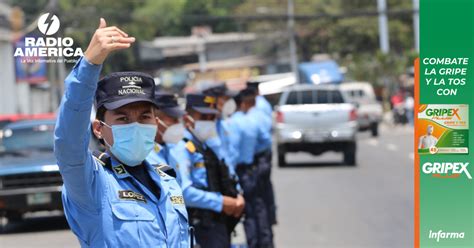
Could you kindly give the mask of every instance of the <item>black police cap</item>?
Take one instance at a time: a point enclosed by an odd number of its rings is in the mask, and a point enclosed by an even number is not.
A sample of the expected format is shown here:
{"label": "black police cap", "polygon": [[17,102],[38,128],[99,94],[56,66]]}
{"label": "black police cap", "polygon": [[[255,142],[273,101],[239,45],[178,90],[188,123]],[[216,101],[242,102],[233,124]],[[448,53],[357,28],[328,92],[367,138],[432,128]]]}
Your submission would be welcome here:
{"label": "black police cap", "polygon": [[113,110],[134,102],[148,102],[154,104],[155,83],[152,77],[147,74],[139,72],[116,72],[108,75],[99,81],[95,97],[96,108],[104,107],[108,110]]}
{"label": "black police cap", "polygon": [[217,100],[215,96],[208,95],[202,94],[187,94],[186,97],[186,108],[190,108],[200,113],[205,114],[218,114],[218,112],[215,108]]}
{"label": "black police cap", "polygon": [[241,98],[252,96],[255,96],[257,93],[256,89],[252,87],[248,87],[246,88],[242,90],[241,90],[239,94]]}
{"label": "black police cap", "polygon": [[248,87],[239,92],[234,98],[238,106],[245,98],[252,97],[256,97],[254,96],[258,93],[257,92],[254,88]]}
{"label": "black police cap", "polygon": [[224,96],[235,97],[238,93],[239,92],[232,91],[227,88],[225,84],[226,83],[219,83],[219,84],[212,86],[204,90],[203,89],[203,94],[207,95],[218,96],[216,97]]}
{"label": "black police cap", "polygon": [[171,117],[178,118],[182,117],[185,113],[185,111],[180,108],[178,104],[177,96],[175,94],[171,94],[163,92],[155,92],[155,104],[158,108],[160,110]]}
{"label": "black police cap", "polygon": [[247,84],[247,88],[250,88],[255,90],[258,91],[259,84],[262,82],[256,81],[248,81]]}

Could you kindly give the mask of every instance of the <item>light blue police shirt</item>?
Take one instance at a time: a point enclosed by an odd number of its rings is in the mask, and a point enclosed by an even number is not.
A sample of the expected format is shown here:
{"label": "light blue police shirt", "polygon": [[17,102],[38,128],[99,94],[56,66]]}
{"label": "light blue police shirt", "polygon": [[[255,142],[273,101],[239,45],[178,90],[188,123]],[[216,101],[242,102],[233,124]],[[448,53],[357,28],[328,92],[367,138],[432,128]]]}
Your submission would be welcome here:
{"label": "light blue police shirt", "polygon": [[238,156],[235,161],[235,165],[244,164],[249,165],[253,163],[260,131],[257,126],[251,118],[247,115],[241,111],[237,111],[230,117],[229,122],[232,127],[233,133],[231,137],[232,146],[238,151]]}
{"label": "light blue police shirt", "polygon": [[[191,147],[184,140],[177,143],[177,144],[170,148],[170,153],[172,157],[176,162],[179,174],[180,174],[180,182],[185,201],[187,207],[192,207],[211,210],[218,213],[222,212],[223,197],[221,193],[217,192],[211,192],[204,190],[208,187],[207,178],[207,172],[204,163],[203,155]],[[184,137],[189,140],[193,140],[193,138],[189,131],[185,130]]]}
{"label": "light blue police shirt", "polygon": [[255,105],[258,109],[262,110],[265,114],[271,118],[272,116],[272,107],[271,105],[265,97],[261,95],[257,95],[259,96],[256,96],[256,105]]}
{"label": "light blue police shirt", "polygon": [[258,140],[256,148],[256,153],[258,153],[271,149],[272,137],[272,121],[271,117],[267,116],[263,111],[254,106],[246,114],[252,122],[248,124],[256,125],[257,133],[258,137],[257,138]]}
{"label": "light blue police shirt", "polygon": [[181,190],[175,179],[162,172],[148,162],[144,163],[151,178],[161,188],[161,196],[158,200],[155,195],[128,173],[123,165],[112,159],[112,168],[108,169],[103,166],[100,161],[94,158],[88,148],[90,136],[90,114],[100,72],[102,66],[90,64],[85,58],[81,58],[75,66],[65,81],[65,93],[60,106],[55,131],[55,154],[64,183],[62,195],[65,214],[73,233],[77,236],[82,247],[189,247],[189,240],[187,214]]}

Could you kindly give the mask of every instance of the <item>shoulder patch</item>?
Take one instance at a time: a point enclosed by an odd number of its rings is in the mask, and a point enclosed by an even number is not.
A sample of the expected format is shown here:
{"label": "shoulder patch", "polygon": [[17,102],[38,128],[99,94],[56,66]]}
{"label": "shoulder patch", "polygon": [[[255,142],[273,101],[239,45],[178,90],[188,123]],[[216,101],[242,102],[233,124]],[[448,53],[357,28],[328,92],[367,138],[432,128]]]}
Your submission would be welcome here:
{"label": "shoulder patch", "polygon": [[169,176],[175,178],[176,178],[177,175],[175,170],[170,166],[163,164],[161,164],[156,167],[155,166],[155,170],[161,177],[165,177]]}
{"label": "shoulder patch", "polygon": [[189,152],[192,153],[196,152],[196,148],[194,144],[190,141],[189,140],[186,144],[186,147]]}

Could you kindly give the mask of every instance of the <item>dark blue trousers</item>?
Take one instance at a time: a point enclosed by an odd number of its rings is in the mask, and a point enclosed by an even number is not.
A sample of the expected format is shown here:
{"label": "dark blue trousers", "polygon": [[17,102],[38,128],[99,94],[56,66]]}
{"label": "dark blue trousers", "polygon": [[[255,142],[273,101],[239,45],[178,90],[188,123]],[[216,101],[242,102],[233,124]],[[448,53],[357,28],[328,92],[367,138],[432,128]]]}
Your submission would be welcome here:
{"label": "dark blue trousers", "polygon": [[261,184],[260,186],[268,213],[269,220],[272,225],[277,224],[276,206],[275,197],[273,187],[271,180],[272,160],[272,153],[271,149],[268,150],[256,155],[256,160],[258,164],[259,184]]}
{"label": "dark blue trousers", "polygon": [[227,230],[225,223],[221,222],[216,222],[209,226],[197,225],[193,228],[195,228],[195,233],[196,241],[200,248],[226,248],[230,247],[230,236]]}
{"label": "dark blue trousers", "polygon": [[272,226],[264,197],[263,190],[264,190],[263,185],[259,181],[259,176],[258,167],[255,165],[239,165],[237,168],[237,173],[239,177],[240,184],[244,191],[244,197],[246,202],[245,207],[245,212],[244,227],[247,239],[248,247],[251,248],[260,248],[273,247],[273,237]]}

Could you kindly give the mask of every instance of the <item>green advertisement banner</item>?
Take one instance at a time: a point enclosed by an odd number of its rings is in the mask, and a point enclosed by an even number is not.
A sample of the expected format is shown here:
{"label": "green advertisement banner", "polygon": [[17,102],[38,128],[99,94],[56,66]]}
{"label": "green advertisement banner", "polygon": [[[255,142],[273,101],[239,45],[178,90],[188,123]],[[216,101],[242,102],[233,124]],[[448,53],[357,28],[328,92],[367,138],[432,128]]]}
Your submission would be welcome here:
{"label": "green advertisement banner", "polygon": [[415,151],[417,154],[415,158],[415,247],[474,247],[474,228],[473,181],[471,175],[473,171],[472,156],[473,140],[468,137],[472,136],[473,124],[469,119],[473,114],[474,103],[473,84],[474,63],[473,48],[474,0],[420,0],[420,53],[417,85],[418,100],[416,107]]}

